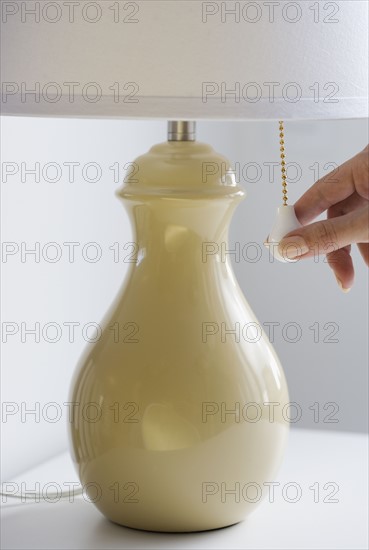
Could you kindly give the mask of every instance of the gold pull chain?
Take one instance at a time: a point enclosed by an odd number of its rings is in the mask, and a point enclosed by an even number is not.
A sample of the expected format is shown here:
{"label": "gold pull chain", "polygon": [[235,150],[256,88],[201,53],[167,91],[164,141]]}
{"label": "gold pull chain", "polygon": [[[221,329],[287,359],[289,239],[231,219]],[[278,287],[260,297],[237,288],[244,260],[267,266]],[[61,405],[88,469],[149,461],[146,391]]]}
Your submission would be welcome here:
{"label": "gold pull chain", "polygon": [[282,183],[283,192],[282,190],[283,206],[287,206],[288,199],[287,192],[287,183],[285,155],[284,129],[284,121],[279,121],[280,152],[281,163]]}

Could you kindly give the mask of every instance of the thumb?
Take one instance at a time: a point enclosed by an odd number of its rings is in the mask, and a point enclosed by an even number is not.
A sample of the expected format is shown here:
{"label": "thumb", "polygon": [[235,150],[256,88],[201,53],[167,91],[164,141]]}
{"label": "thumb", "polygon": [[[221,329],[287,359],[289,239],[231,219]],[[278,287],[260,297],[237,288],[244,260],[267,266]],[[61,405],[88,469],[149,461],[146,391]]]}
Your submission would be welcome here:
{"label": "thumb", "polygon": [[306,257],[310,257],[319,254],[328,254],[336,250],[343,248],[352,243],[362,243],[369,242],[369,206],[363,208],[349,213],[348,214],[313,223],[288,233],[281,241],[278,248],[281,255],[288,259],[295,259],[301,256]]}

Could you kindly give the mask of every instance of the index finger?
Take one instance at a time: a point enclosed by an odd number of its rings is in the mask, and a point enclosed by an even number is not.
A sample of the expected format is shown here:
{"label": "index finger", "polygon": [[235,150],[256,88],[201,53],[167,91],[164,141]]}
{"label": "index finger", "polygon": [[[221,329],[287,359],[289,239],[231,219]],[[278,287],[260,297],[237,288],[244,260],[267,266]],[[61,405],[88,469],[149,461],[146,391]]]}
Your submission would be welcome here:
{"label": "index finger", "polygon": [[295,209],[296,215],[301,224],[304,225],[310,222],[320,214],[333,205],[347,198],[355,191],[355,187],[352,175],[351,160],[351,159],[332,171],[327,175],[320,179],[309,189],[302,196],[295,204]]}

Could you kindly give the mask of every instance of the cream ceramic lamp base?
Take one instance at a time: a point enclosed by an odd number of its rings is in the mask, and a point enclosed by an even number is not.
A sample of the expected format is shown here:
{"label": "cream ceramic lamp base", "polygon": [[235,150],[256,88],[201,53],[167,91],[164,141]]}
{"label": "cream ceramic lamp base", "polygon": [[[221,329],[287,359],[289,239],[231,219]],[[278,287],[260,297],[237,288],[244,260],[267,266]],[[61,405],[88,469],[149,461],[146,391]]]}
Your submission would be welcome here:
{"label": "cream ceramic lamp base", "polygon": [[255,509],[263,496],[263,483],[272,481],[282,458],[289,426],[282,414],[283,405],[289,401],[286,382],[276,355],[239,288],[229,261],[220,254],[227,242],[228,228],[233,211],[245,194],[228,171],[221,179],[218,170],[204,172],[204,166],[230,165],[207,145],[195,142],[186,128],[172,133],[171,141],[157,145],[136,160],[136,175],[127,179],[120,193],[133,223],[137,241],[136,259],[116,300],[105,319],[102,338],[85,354],[76,372],[71,401],[78,402],[71,427],[73,453],[82,484],[101,512],[115,523],[144,530],[178,532],[208,530],[233,524],[242,520]]}

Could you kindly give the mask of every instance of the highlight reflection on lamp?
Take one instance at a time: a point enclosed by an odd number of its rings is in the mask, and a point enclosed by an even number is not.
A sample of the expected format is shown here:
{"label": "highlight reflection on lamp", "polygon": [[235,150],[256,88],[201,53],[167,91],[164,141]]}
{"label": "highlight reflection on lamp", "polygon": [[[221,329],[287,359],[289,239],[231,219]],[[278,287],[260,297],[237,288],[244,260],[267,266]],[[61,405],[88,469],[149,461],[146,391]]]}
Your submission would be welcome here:
{"label": "highlight reflection on lamp", "polygon": [[[66,15],[66,2],[35,3],[33,16],[26,2],[4,2],[2,25],[2,109],[4,115],[84,117],[163,118],[170,120],[167,140],[136,160],[137,173],[127,177],[120,193],[135,228],[139,262],[132,266],[120,294],[105,319],[104,327],[117,323],[129,332],[129,342],[114,342],[112,332],[105,329],[101,339],[81,361],[74,380],[71,400],[82,404],[103,401],[100,422],[89,422],[76,411],[71,428],[73,453],[83,486],[98,486],[102,495],[95,503],[107,517],[125,526],[158,531],[194,531],[220,527],[239,522],[256,507],[260,499],[248,498],[247,487],[272,480],[282,458],[288,427],[279,407],[270,422],[270,403],[288,403],[287,385],[276,354],[265,337],[252,332],[229,339],[229,327],[256,327],[258,322],[239,289],[230,265],[216,253],[203,260],[205,242],[225,243],[232,213],[245,193],[235,182],[229,162],[207,145],[195,142],[195,119],[272,120],[367,117],[366,2],[332,2],[338,11],[325,11],[320,3],[294,2],[265,3],[164,1],[109,2],[101,1],[73,7]],[[223,178],[217,173],[203,178],[203,164],[208,162],[227,166]]]}

